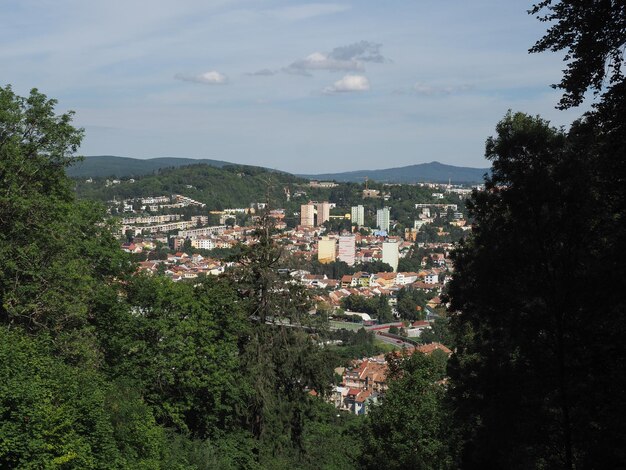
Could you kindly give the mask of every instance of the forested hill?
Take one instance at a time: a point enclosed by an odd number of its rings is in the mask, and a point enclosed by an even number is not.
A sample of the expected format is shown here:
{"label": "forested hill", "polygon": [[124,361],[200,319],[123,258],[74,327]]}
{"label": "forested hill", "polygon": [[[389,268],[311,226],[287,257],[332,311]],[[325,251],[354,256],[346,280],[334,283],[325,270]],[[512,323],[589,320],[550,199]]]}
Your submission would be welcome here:
{"label": "forested hill", "polygon": [[439,182],[465,183],[482,183],[484,174],[491,172],[488,168],[481,168],[461,167],[443,164],[435,161],[429,163],[417,164],[403,167],[374,170],[362,170],[338,173],[332,173],[313,175],[299,175],[310,179],[332,180],[343,182],[362,182],[365,177],[369,179],[381,182],[394,183]]}
{"label": "forested hill", "polygon": [[304,179],[285,173],[268,170],[258,167],[231,165],[219,168],[205,164],[199,164],[159,170],[154,174],[136,178],[133,182],[124,179],[118,184],[111,184],[107,186],[104,177],[89,183],[82,179],[76,179],[76,189],[79,197],[92,200],[109,200],[114,197],[120,199],[152,195],[171,194],[183,194],[206,204],[211,208],[218,208],[247,206],[254,201],[260,202],[265,201],[269,189],[271,200],[283,200],[285,186],[300,183],[307,183]]}
{"label": "forested hill", "polygon": [[219,160],[205,159],[179,158],[170,157],[160,158],[142,159],[104,155],[102,156],[88,156],[66,169],[67,175],[71,177],[115,177],[119,178],[140,176],[152,174],[160,169],[185,166],[195,164],[204,164],[220,168],[227,165],[231,165],[231,163]]}
{"label": "forested hill", "polygon": [[[491,170],[484,168],[461,167],[443,164],[438,162],[432,162],[403,167],[373,170],[361,170],[339,173],[330,173],[315,175],[299,175],[304,178],[311,179],[333,180],[341,182],[363,182],[363,177],[385,183],[445,182],[450,180],[454,183],[482,183],[484,174]],[[105,155],[103,156],[88,156],[66,169],[67,175],[71,177],[112,178],[134,178],[154,174],[160,170],[192,165],[203,164],[218,168],[222,168],[226,166],[239,165],[219,160],[183,158],[174,157],[143,159]]]}

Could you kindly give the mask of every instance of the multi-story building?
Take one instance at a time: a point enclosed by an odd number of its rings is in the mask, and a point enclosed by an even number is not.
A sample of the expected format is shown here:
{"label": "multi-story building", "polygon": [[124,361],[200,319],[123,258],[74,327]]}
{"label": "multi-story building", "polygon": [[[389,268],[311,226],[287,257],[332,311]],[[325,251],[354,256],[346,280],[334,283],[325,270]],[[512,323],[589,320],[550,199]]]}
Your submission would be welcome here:
{"label": "multi-story building", "polygon": [[348,235],[346,236],[340,236],[338,244],[338,259],[346,263],[350,266],[353,266],[355,263],[356,247],[356,237],[352,235]]}
{"label": "multi-story building", "polygon": [[301,205],[301,214],[300,212],[301,220],[300,225],[307,227],[315,227],[315,207],[314,203],[310,202],[306,204]]}
{"label": "multi-story building", "polygon": [[390,223],[390,211],[389,207],[384,207],[384,208],[377,210],[376,226],[381,230],[388,231]]}
{"label": "multi-story building", "polygon": [[321,225],[330,219],[330,203],[325,201],[326,202],[321,202],[316,204],[317,212],[317,226]]}
{"label": "multi-story building", "polygon": [[328,237],[323,237],[318,243],[318,261],[324,264],[334,262],[336,258],[336,239],[331,239]]}
{"label": "multi-story building", "polygon": [[398,267],[399,259],[399,247],[397,241],[383,241],[382,258],[382,262],[389,264],[393,269],[394,272],[396,272]]}
{"label": "multi-story building", "polygon": [[215,248],[215,244],[213,240],[210,238],[195,238],[190,240],[191,244],[191,246],[198,249],[202,249],[211,250]]}
{"label": "multi-story building", "polygon": [[351,219],[352,223],[356,223],[359,226],[363,226],[365,225],[364,218],[364,207],[361,205],[357,205],[359,206],[355,206],[351,207]]}

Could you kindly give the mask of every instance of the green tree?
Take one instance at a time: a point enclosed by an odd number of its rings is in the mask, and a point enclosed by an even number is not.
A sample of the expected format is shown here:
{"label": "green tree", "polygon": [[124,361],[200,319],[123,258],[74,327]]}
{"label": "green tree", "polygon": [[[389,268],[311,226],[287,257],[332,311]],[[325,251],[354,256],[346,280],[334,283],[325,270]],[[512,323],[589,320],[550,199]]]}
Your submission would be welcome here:
{"label": "green tree", "polygon": [[425,329],[421,334],[419,338],[421,342],[426,344],[436,342],[438,342],[446,346],[451,349],[455,348],[454,336],[450,329],[450,322],[448,318],[438,317],[440,318],[435,318],[434,322],[431,323],[430,328]]}
{"label": "green tree", "polygon": [[397,308],[401,318],[411,321],[424,319],[426,304],[428,297],[424,291],[408,287],[404,287],[397,293]]}
{"label": "green tree", "polygon": [[157,419],[162,424],[198,438],[216,437],[237,427],[243,417],[234,411],[243,407],[248,391],[242,384],[238,354],[238,339],[245,325],[242,311],[233,288],[225,282],[206,278],[196,285],[183,282],[175,283],[162,276],[135,276],[126,286],[126,304],[102,313],[98,321],[98,332],[107,351],[111,376],[118,378],[130,377],[143,392],[145,400],[154,408]]}
{"label": "green tree", "polygon": [[389,386],[381,405],[374,407],[368,415],[363,435],[364,446],[361,458],[362,468],[371,468],[404,469],[412,468],[427,469],[437,469],[454,468],[448,443],[451,433],[449,414],[444,403],[445,389],[441,381],[443,377],[441,369],[431,357],[418,352],[410,355],[389,354],[387,358],[389,366],[388,382]]}
{"label": "green tree", "polygon": [[[472,237],[454,253],[455,272],[449,290],[452,306],[452,325],[456,338],[457,353],[449,366],[452,379],[451,394],[455,403],[458,426],[464,430],[465,445],[462,464],[470,467],[486,464],[509,468],[594,466],[619,467],[625,462],[618,443],[624,440],[624,426],[610,416],[621,415],[622,405],[614,400],[617,386],[624,380],[613,373],[624,356],[620,340],[610,331],[623,329],[623,319],[612,313],[613,305],[596,319],[595,332],[590,332],[586,322],[598,306],[589,301],[598,295],[595,278],[604,270],[599,263],[609,255],[605,239],[598,238],[603,202],[595,186],[593,153],[583,150],[589,141],[584,124],[575,124],[569,133],[551,127],[546,121],[519,113],[509,113],[497,126],[497,136],[488,139],[486,154],[493,164],[492,176],[486,180],[486,191],[474,195],[471,208],[475,223]],[[617,382],[599,393],[608,377]]]}
{"label": "green tree", "polygon": [[[572,443],[577,454],[572,455],[572,462],[584,460],[586,467],[624,467],[626,458],[622,450],[626,444],[626,430],[622,421],[615,418],[626,413],[623,401],[617,398],[626,386],[623,374],[619,373],[626,359],[626,352],[621,334],[626,328],[624,315],[626,284],[626,254],[623,248],[626,238],[623,221],[626,216],[626,190],[623,183],[626,178],[626,82],[622,68],[626,41],[625,17],[626,13],[623,2],[608,0],[589,2],[562,0],[552,2],[541,1],[530,12],[552,23],[546,34],[530,51],[535,52],[564,50],[567,67],[558,88],[564,91],[559,107],[568,108],[582,103],[586,92],[591,90],[601,98],[581,120],[573,125],[568,137],[572,148],[570,158],[577,161],[583,154],[588,160],[588,166],[579,169],[582,186],[591,185],[590,214],[582,215],[586,223],[579,235],[587,240],[585,263],[578,267],[578,273],[585,273],[585,280],[577,287],[593,287],[586,303],[577,296],[572,307],[591,315],[592,311],[602,312],[594,321],[594,326],[581,341],[587,346],[585,366],[579,370],[579,386],[595,398],[580,405],[577,412],[583,412],[583,425],[576,423],[574,427],[582,441]],[[610,276],[602,277],[602,272],[611,272]]]}
{"label": "green tree", "polygon": [[281,249],[272,241],[273,220],[265,214],[257,233],[257,243],[248,247],[243,247],[239,259],[240,267],[230,273],[246,306],[250,327],[240,341],[242,368],[252,390],[252,395],[248,404],[247,421],[250,432],[260,443],[258,462],[269,464],[278,455],[296,455],[303,451],[303,434],[306,422],[306,414],[309,407],[306,397],[307,389],[313,389],[325,396],[333,378],[330,356],[300,327],[309,325],[312,305],[304,288],[280,276],[277,271],[280,265]]}
{"label": "green tree", "polygon": [[544,36],[531,48],[529,52],[557,51],[566,50],[564,60],[567,64],[561,82],[553,87],[561,89],[565,92],[559,104],[562,109],[577,106],[583,101],[585,92],[590,88],[597,94],[607,85],[610,89],[625,82],[622,67],[626,42],[626,9],[620,0],[603,0],[592,2],[577,0],[544,0],[535,4],[529,12],[545,22],[553,22]]}
{"label": "green tree", "polygon": [[368,273],[389,272],[393,272],[393,268],[388,264],[381,261],[372,261],[370,262],[366,262],[356,266],[354,271],[363,271]]}
{"label": "green tree", "polygon": [[118,384],[108,384],[105,377],[95,371],[69,365],[54,357],[49,336],[44,335],[34,340],[18,330],[12,332],[1,326],[0,331],[0,438],[0,466],[4,468],[159,468],[165,444],[163,430],[156,426],[152,414],[137,394],[127,395]]}
{"label": "green tree", "polygon": [[34,89],[27,99],[15,95],[10,87],[0,88],[0,231],[0,320],[5,324],[22,325],[32,331],[47,329],[57,334],[85,327],[89,319],[91,301],[103,285],[109,284],[130,268],[129,258],[121,252],[110,232],[109,224],[102,224],[104,210],[86,202],[77,202],[69,179],[64,175],[65,167],[77,161],[73,155],[81,141],[82,131],[71,126],[72,112],[56,116],[54,109],[56,103]]}

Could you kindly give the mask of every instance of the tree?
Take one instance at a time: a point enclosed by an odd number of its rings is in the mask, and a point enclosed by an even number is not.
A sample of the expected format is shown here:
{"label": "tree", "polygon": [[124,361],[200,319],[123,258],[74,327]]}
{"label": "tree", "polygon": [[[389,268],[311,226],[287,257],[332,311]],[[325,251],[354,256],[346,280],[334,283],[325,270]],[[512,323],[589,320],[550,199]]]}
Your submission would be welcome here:
{"label": "tree", "polygon": [[[620,467],[625,461],[619,450],[624,438],[624,426],[611,416],[621,415],[623,405],[614,398],[625,380],[615,373],[624,357],[624,349],[612,330],[623,331],[623,319],[610,307],[596,319],[594,331],[590,332],[586,322],[599,306],[590,300],[605,290],[598,278],[602,261],[609,255],[604,239],[597,237],[605,205],[595,184],[593,154],[583,150],[589,138],[576,123],[569,133],[553,128],[545,120],[511,112],[497,125],[497,136],[487,140],[486,155],[493,163],[492,176],[486,180],[486,191],[474,195],[469,208],[476,221],[471,238],[454,253],[455,272],[449,290],[452,306],[452,328],[456,337],[457,352],[450,365],[451,387],[459,427],[464,431],[463,465],[469,467],[486,464],[510,468],[527,468],[541,465],[570,468],[585,466]],[[607,373],[613,383],[605,388]]]}
{"label": "tree", "polygon": [[624,78],[622,67],[626,42],[626,8],[621,0],[602,0],[591,2],[580,0],[543,0],[533,6],[529,13],[535,15],[543,22],[555,22],[543,37],[531,48],[529,52],[557,51],[566,50],[564,61],[568,63],[561,82],[553,87],[565,90],[559,106],[562,109],[578,106],[583,100],[585,92],[590,88],[598,94],[608,82],[609,89],[623,82]]}
{"label": "tree", "polygon": [[294,451],[300,453],[303,449],[303,436],[307,411],[306,390],[313,389],[324,396],[332,382],[333,373],[329,357],[301,327],[309,325],[311,318],[309,314],[312,305],[305,288],[281,277],[277,272],[282,249],[272,241],[273,220],[266,212],[257,231],[257,244],[243,247],[238,258],[240,267],[229,274],[236,284],[248,316],[248,327],[240,342],[242,369],[252,391],[247,410],[247,423],[249,431],[260,443],[259,462],[267,462],[276,456]]}
{"label": "tree", "polygon": [[423,331],[418,339],[425,344],[436,342],[438,342],[446,346],[451,349],[454,349],[455,345],[454,340],[454,336],[450,330],[448,318],[442,318],[440,317],[435,319],[431,326]]}
{"label": "tree", "polygon": [[430,356],[417,352],[409,355],[388,354],[387,358],[389,369],[388,379],[389,387],[381,405],[374,407],[368,415],[363,434],[364,447],[361,458],[362,467],[368,469],[380,468],[383,461],[384,468],[393,469],[417,468],[422,469],[438,469],[453,468],[453,460],[450,453],[448,442],[451,432],[449,416],[444,403],[445,389],[441,382],[443,377],[442,370]]}
{"label": "tree", "polygon": [[158,423],[201,439],[219,436],[237,427],[244,417],[234,411],[243,408],[249,390],[243,387],[238,356],[238,340],[244,320],[242,309],[238,304],[235,290],[224,281],[207,278],[194,285],[182,282],[176,283],[162,276],[135,276],[127,283],[125,291],[126,303],[103,312],[98,319],[98,333],[108,353],[109,373],[116,379],[131,378],[136,388],[143,391],[144,399],[154,408]]}
{"label": "tree", "polygon": [[76,161],[74,156],[82,137],[82,131],[71,126],[73,114],[69,112],[58,116],[54,114],[55,100],[49,100],[36,90],[32,90],[28,98],[17,97],[9,87],[0,88],[0,199],[0,319],[4,324],[21,325],[33,331],[46,329],[57,334],[86,327],[94,294],[129,271],[131,265],[127,256],[121,252],[108,224],[102,224],[104,213],[102,208],[87,202],[77,202],[69,179],[65,175],[65,167]]}
{"label": "tree", "polygon": [[35,339],[18,330],[11,331],[0,326],[0,439],[0,467],[5,468],[51,468],[58,467],[75,469],[92,468],[158,468],[166,445],[164,430],[156,426],[150,410],[142,401],[138,394],[130,393],[119,383],[111,384],[97,371],[69,365],[54,356],[47,334]]}
{"label": "tree", "polygon": [[397,308],[401,318],[412,321],[424,319],[426,303],[428,298],[425,292],[420,290],[408,287],[404,287],[397,293]]}
{"label": "tree", "polygon": [[388,264],[381,261],[373,261],[369,262],[366,262],[356,266],[355,269],[357,271],[363,271],[368,273],[389,272],[393,272],[393,268]]}

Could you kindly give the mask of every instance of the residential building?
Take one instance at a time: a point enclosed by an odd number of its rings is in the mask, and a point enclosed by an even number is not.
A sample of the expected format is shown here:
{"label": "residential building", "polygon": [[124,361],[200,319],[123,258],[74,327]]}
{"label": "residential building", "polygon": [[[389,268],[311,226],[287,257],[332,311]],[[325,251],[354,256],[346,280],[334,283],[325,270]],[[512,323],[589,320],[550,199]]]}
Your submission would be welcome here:
{"label": "residential building", "polygon": [[321,225],[330,219],[330,203],[325,201],[326,202],[317,203],[316,208],[317,206],[317,226]]}
{"label": "residential building", "polygon": [[331,239],[328,237],[323,237],[318,243],[318,262],[325,264],[330,263],[335,261],[336,257],[336,239]]}
{"label": "residential building", "polygon": [[398,267],[399,259],[399,249],[397,241],[383,241],[382,257],[382,261],[388,264],[392,267],[394,272],[396,272]]}
{"label": "residential building", "polygon": [[339,260],[344,262],[351,266],[355,265],[356,245],[356,237],[353,235],[347,235],[345,236],[340,236],[338,244],[338,256]]}
{"label": "residential building", "polygon": [[301,220],[300,225],[307,227],[314,227],[315,225],[314,219],[315,213],[315,207],[314,203],[310,202],[306,204],[301,205],[301,214],[300,212]]}
{"label": "residential building", "polygon": [[202,249],[211,250],[215,248],[215,244],[213,240],[210,238],[195,238],[190,240],[191,246],[198,249]]}
{"label": "residential building", "polygon": [[333,188],[338,186],[338,183],[333,182],[317,181],[313,180],[309,184],[310,187],[315,188]]}
{"label": "residential building", "polygon": [[384,359],[378,360],[367,359],[362,361],[358,366],[350,370],[346,370],[342,378],[345,386],[353,389],[362,390],[366,390],[371,392],[384,393],[387,389],[386,376],[388,368]]}
{"label": "residential building", "polygon": [[377,403],[377,394],[373,393],[368,390],[350,389],[349,390],[344,402],[347,409],[352,413],[358,415],[365,415],[371,407],[372,405]]}
{"label": "residential building", "polygon": [[359,226],[363,226],[365,225],[364,216],[364,207],[361,205],[357,205],[359,206],[355,206],[351,207],[351,220],[353,224],[355,223]]}
{"label": "residential building", "polygon": [[411,228],[407,227],[406,229],[405,227],[405,232],[404,239],[407,241],[415,242],[416,241],[419,230],[418,228]]}
{"label": "residential building", "polygon": [[362,192],[362,197],[365,198],[378,198],[380,195],[380,191],[375,189],[364,189]]}
{"label": "residential building", "polygon": [[389,231],[390,219],[390,211],[389,207],[384,207],[384,208],[377,210],[376,224],[379,230]]}

